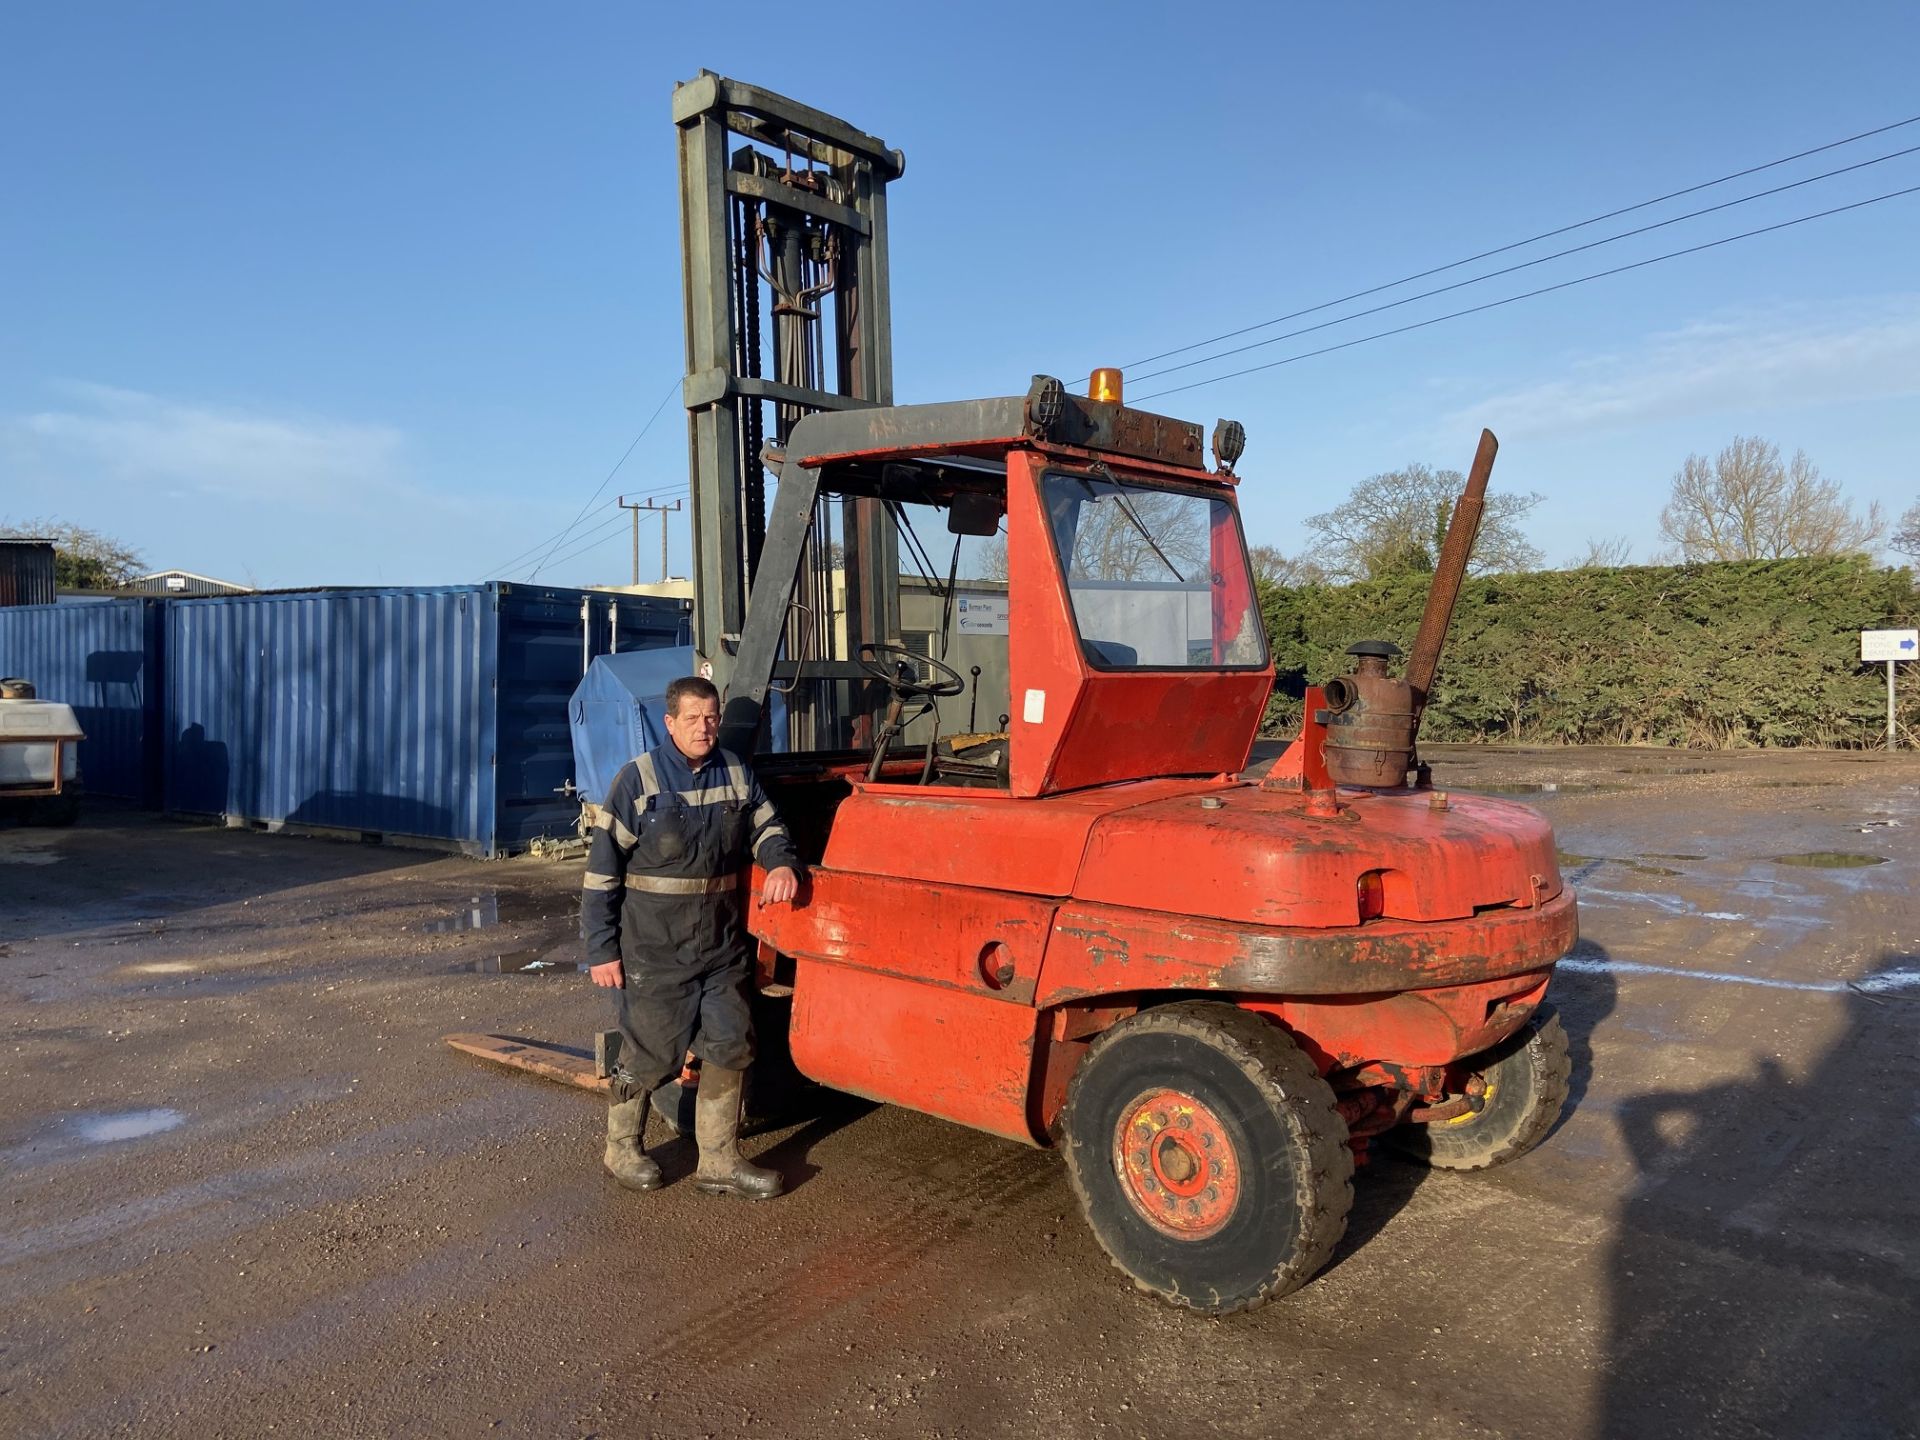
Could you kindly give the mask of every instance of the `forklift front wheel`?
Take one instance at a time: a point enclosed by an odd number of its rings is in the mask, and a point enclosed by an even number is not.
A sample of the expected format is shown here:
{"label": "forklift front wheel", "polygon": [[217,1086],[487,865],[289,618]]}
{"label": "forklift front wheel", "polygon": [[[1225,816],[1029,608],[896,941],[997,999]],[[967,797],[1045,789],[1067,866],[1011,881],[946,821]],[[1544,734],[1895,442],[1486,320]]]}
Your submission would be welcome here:
{"label": "forklift front wheel", "polygon": [[1183,1002],[1153,1008],[1106,1031],[1090,1048],[1072,1079],[1062,1133],[1070,1178],[1090,1226],[1115,1265],[1142,1289],[1206,1314],[1246,1310],[1296,1289],[1324,1265],[1344,1230],[1352,1199],[1352,1154],[1332,1090],[1285,1032],[1258,1016],[1219,1002]]}
{"label": "forklift front wheel", "polygon": [[1568,1040],[1556,1011],[1543,1005],[1520,1031],[1488,1052],[1465,1063],[1483,1083],[1484,1105],[1479,1111],[1452,1119],[1402,1127],[1390,1133],[1389,1142],[1401,1154],[1437,1169],[1479,1170],[1510,1161],[1538,1146],[1557,1122],[1568,1094],[1571,1067]]}

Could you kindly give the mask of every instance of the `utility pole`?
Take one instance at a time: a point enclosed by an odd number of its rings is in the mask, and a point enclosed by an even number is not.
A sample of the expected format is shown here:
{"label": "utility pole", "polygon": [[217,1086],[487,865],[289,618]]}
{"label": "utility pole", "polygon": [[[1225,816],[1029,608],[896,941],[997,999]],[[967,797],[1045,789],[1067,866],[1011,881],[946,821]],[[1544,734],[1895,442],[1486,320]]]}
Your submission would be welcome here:
{"label": "utility pole", "polygon": [[660,581],[665,582],[668,578],[668,548],[667,515],[682,509],[682,502],[676,499],[671,505],[663,505],[651,500],[629,504],[622,495],[619,499],[620,508],[633,511],[632,549],[632,582],[636,587],[640,582],[639,555],[639,535],[640,515],[643,511],[660,513],[662,522],[661,541],[661,562]]}

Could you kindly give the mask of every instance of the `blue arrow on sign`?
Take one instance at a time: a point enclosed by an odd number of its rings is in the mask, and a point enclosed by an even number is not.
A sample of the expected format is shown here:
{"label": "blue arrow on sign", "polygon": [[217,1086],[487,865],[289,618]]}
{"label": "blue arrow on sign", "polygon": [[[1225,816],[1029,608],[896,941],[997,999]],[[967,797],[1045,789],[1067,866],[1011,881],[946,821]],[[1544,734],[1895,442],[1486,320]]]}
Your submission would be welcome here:
{"label": "blue arrow on sign", "polygon": [[1907,639],[1903,638],[1899,643],[1899,649],[1906,651],[1911,651],[1916,649],[1916,642],[1912,639]]}

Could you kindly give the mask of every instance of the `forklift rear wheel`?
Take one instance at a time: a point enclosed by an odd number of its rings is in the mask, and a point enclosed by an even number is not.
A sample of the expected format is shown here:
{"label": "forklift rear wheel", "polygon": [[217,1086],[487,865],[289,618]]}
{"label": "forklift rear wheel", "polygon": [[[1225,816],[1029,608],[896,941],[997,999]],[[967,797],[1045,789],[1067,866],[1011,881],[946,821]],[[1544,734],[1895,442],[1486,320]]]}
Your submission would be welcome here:
{"label": "forklift rear wheel", "polygon": [[1332,1090],[1286,1033],[1258,1016],[1219,1002],[1183,1002],[1154,1008],[1108,1030],[1094,1042],[1073,1077],[1064,1114],[1063,1139],[1070,1178],[1090,1227],[1114,1264],[1140,1288],[1205,1314],[1247,1310],[1300,1287],[1325,1264],[1344,1231],[1352,1199],[1352,1154]]}
{"label": "forklift rear wheel", "polygon": [[1555,1126],[1567,1098],[1571,1065],[1567,1038],[1557,1013],[1544,1005],[1517,1034],[1467,1063],[1484,1084],[1482,1110],[1450,1120],[1404,1127],[1391,1133],[1390,1143],[1400,1152],[1431,1167],[1455,1170],[1479,1170],[1510,1161],[1536,1147]]}

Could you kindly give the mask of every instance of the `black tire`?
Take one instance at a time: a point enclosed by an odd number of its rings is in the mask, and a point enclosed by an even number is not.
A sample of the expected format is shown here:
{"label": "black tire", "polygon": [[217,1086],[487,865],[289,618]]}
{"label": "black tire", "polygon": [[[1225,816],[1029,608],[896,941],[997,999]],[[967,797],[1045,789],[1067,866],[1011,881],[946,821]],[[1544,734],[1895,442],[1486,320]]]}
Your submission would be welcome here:
{"label": "black tire", "polygon": [[1433,1168],[1472,1171],[1506,1163],[1534,1149],[1553,1128],[1566,1102],[1571,1068],[1568,1041],[1556,1011],[1543,1005],[1520,1031],[1467,1064],[1489,1086],[1485,1106],[1479,1113],[1453,1120],[1401,1127],[1388,1136],[1394,1149]]}
{"label": "black tire", "polygon": [[1108,1030],[1093,1043],[1072,1079],[1063,1118],[1063,1144],[1069,1175],[1089,1225],[1114,1264],[1140,1288],[1180,1306],[1215,1315],[1250,1309],[1302,1286],[1325,1264],[1344,1232],[1352,1200],[1353,1153],[1331,1089],[1287,1033],[1260,1017],[1221,1002],[1184,1002],[1153,1008]]}

